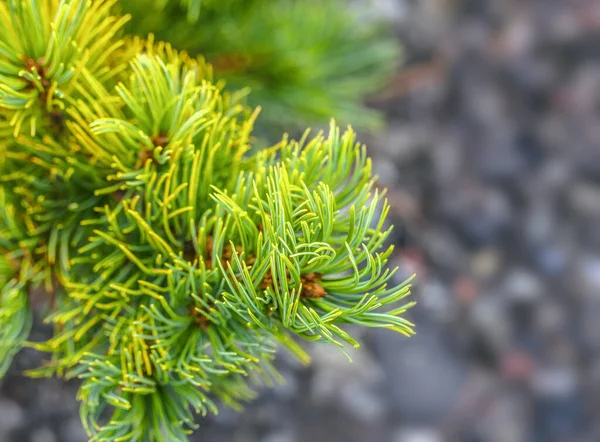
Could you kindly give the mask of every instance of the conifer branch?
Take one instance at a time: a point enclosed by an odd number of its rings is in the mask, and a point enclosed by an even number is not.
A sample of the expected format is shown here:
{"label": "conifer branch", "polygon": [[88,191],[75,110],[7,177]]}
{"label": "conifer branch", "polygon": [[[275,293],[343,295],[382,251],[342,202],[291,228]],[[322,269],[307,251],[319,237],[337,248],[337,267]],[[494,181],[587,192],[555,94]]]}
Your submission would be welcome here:
{"label": "conifer branch", "polygon": [[[80,379],[81,419],[92,441],[184,441],[195,427],[195,414],[217,413],[217,402],[236,408],[255,396],[254,387],[281,380],[273,364],[277,347],[283,346],[306,364],[311,359],[295,338],[358,347],[358,343],[345,329],[346,324],[387,328],[410,336],[413,325],[402,317],[408,307],[409,281],[395,286],[388,263],[393,248],[385,246],[391,229],[385,221],[389,208],[384,193],[375,189],[370,159],[350,128],[342,133],[332,121],[327,134],[306,132],[299,141],[284,137],[276,146],[255,153],[252,129],[258,113],[244,104],[247,91],[229,92],[221,81],[214,82],[212,66],[150,36],[145,40],[124,35],[123,26],[130,17],[115,15],[116,0],[0,0],[0,20],[7,29],[0,34],[0,375],[4,375],[17,351],[25,345],[50,354],[50,361],[28,373],[31,377],[60,376]],[[34,310],[55,327],[52,338],[44,342],[27,342]],[[189,20],[196,20],[201,2],[188,0]],[[33,293],[46,292],[44,302],[37,302]],[[207,0],[201,8],[217,8]]]}
{"label": "conifer branch", "polygon": [[249,105],[263,107],[258,129],[275,139],[279,136],[280,127],[302,130],[305,125],[322,124],[332,117],[345,124],[353,123],[367,129],[374,129],[382,124],[380,114],[360,104],[366,94],[378,92],[391,78],[396,69],[401,50],[395,41],[385,36],[387,25],[379,21],[369,22],[349,7],[348,2],[340,0],[226,0],[139,0],[122,3],[123,10],[133,16],[127,26],[128,32],[145,37],[150,32],[157,32],[157,37],[193,54],[201,54],[213,65],[216,78],[225,80],[231,90],[250,87],[253,93],[248,97]]}

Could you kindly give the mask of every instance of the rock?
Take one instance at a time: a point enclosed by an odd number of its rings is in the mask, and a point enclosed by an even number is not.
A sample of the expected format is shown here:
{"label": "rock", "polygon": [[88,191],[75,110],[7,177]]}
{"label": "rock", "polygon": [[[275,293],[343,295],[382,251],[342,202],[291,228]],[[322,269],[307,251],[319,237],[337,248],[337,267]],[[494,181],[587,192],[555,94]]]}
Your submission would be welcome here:
{"label": "rock", "polygon": [[0,438],[9,434],[13,430],[21,426],[25,422],[26,416],[22,408],[16,403],[10,400],[0,399]]}
{"label": "rock", "polygon": [[314,403],[342,403],[342,398],[346,389],[356,385],[366,388],[375,388],[383,378],[383,373],[377,364],[363,348],[361,352],[349,347],[345,348],[351,358],[352,362],[340,351],[321,344],[312,350],[313,360],[313,366],[315,371],[311,387],[311,398]]}
{"label": "rock", "polygon": [[470,269],[473,276],[479,280],[487,280],[494,277],[499,273],[502,263],[502,258],[500,255],[500,251],[495,247],[487,247],[478,251],[471,255],[470,264]]}
{"label": "rock", "polygon": [[79,416],[74,415],[62,425],[60,431],[60,436],[59,440],[66,442],[85,442],[89,440],[82,425]]}
{"label": "rock", "polygon": [[393,442],[443,442],[442,436],[438,431],[433,428],[417,428],[402,428],[397,430],[394,434],[393,438]]}
{"label": "rock", "polygon": [[402,126],[398,125],[390,128],[390,132],[386,138],[379,141],[381,148],[389,158],[400,164],[415,158],[419,154],[423,152],[429,144],[427,141],[428,137],[425,128],[404,125]]}
{"label": "rock", "polygon": [[539,305],[535,313],[535,328],[539,334],[545,337],[553,337],[562,335],[566,332],[569,319],[563,307],[555,301],[547,300]]}
{"label": "rock", "polygon": [[471,278],[467,276],[462,275],[457,277],[453,285],[453,291],[454,297],[459,306],[469,306],[475,303],[480,294],[481,290],[477,283]]}
{"label": "rock", "polygon": [[596,218],[600,218],[600,186],[589,182],[581,181],[576,183],[571,187],[570,198],[573,210],[583,216],[588,216]]}
{"label": "rock", "polygon": [[457,189],[461,192],[455,199],[449,199],[445,202],[448,214],[454,222],[454,226],[466,245],[476,248],[499,243],[505,235],[513,215],[511,206],[506,195],[492,188],[480,188],[471,183],[465,183],[462,188]]}
{"label": "rock", "polygon": [[279,432],[269,433],[267,436],[261,439],[261,442],[296,442],[297,440],[291,432],[287,431],[283,431]]}
{"label": "rock", "polygon": [[446,286],[436,278],[429,278],[429,279],[420,283],[416,289],[419,303],[423,308],[427,310],[426,314],[431,316],[441,321],[447,321],[452,314],[454,309],[450,293]]}
{"label": "rock", "polygon": [[398,170],[395,165],[394,162],[389,160],[389,158],[382,157],[378,157],[373,160],[373,173],[379,177],[379,183],[385,186],[391,186],[397,183],[399,175]]}
{"label": "rock", "polygon": [[283,372],[280,374],[284,377],[284,382],[275,384],[273,391],[278,397],[279,399],[288,400],[293,399],[298,393],[299,386],[297,381],[293,373],[289,372]]}
{"label": "rock", "polygon": [[450,269],[454,271],[458,271],[465,268],[469,259],[468,255],[461,244],[453,233],[447,229],[431,228],[424,232],[421,237],[424,248],[429,252],[432,262],[441,268],[446,269]]}
{"label": "rock", "polygon": [[563,244],[555,244],[549,243],[534,249],[534,263],[541,274],[545,276],[555,278],[563,276],[566,274],[568,268],[569,260],[568,252]]}
{"label": "rock", "polygon": [[504,284],[504,289],[508,298],[514,301],[523,302],[532,302],[538,299],[542,294],[542,286],[538,277],[528,270],[521,268],[516,268],[507,274]]}
{"label": "rock", "polygon": [[31,436],[30,439],[31,442],[57,442],[57,437],[51,429],[47,427],[43,427],[34,431]]}
{"label": "rock", "polygon": [[529,207],[525,216],[524,234],[527,241],[530,246],[536,246],[546,243],[556,235],[557,220],[554,214],[553,208],[549,201],[545,200],[533,201]]}
{"label": "rock", "polygon": [[361,13],[366,13],[368,17],[373,16],[379,20],[391,20],[395,23],[399,23],[407,19],[409,14],[407,0],[375,0],[366,4],[361,0],[351,0],[352,6],[356,5]]}
{"label": "rock", "polygon": [[385,409],[386,407],[380,394],[369,389],[369,385],[365,386],[360,383],[356,382],[345,386],[341,391],[340,398],[340,403],[348,412],[351,416],[362,421],[369,422],[380,422],[385,416]]}
{"label": "rock", "polygon": [[576,272],[576,282],[580,289],[585,294],[591,297],[597,298],[600,297],[600,255],[593,255],[587,254],[580,257],[577,263]]}
{"label": "rock", "polygon": [[385,391],[388,396],[388,412],[408,422],[418,422],[435,423],[450,411],[458,399],[458,395],[465,376],[464,365],[442,342],[441,337],[434,331],[421,326],[417,335],[408,339],[401,339],[382,330],[374,334],[378,357],[382,362],[386,383]]}

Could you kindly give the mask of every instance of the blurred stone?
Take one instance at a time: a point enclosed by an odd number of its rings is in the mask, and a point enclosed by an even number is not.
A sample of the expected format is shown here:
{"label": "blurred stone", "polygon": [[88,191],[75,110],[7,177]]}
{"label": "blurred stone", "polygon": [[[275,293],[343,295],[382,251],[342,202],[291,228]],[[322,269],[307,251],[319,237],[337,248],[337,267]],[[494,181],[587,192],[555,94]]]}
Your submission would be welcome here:
{"label": "blurred stone", "polygon": [[545,243],[555,235],[556,225],[556,220],[551,206],[547,200],[540,200],[538,201],[534,201],[528,208],[525,220],[525,236],[529,244],[533,245],[537,245],[541,243]]}
{"label": "blurred stone", "polygon": [[80,419],[78,415],[75,415],[72,417],[62,425],[60,432],[60,442],[84,442],[88,441],[87,435],[81,423]]}
{"label": "blurred stone", "polygon": [[510,223],[512,212],[510,205],[505,195],[493,189],[484,189],[469,186],[464,188],[464,192],[454,200],[449,208],[455,221],[456,228],[470,247],[481,247],[500,242]]}
{"label": "blurred stone", "polygon": [[431,228],[422,234],[422,241],[424,246],[431,256],[431,259],[438,267],[451,269],[457,271],[464,269],[468,261],[468,256],[463,249],[461,245],[454,235],[446,229],[441,229]]}
{"label": "blurred stone", "polygon": [[496,275],[499,271],[501,264],[501,257],[498,249],[491,247],[486,247],[474,253],[471,258],[471,272],[475,278],[482,280],[490,278]]}
{"label": "blurred stone", "polygon": [[0,399],[0,434],[4,433],[5,435],[22,425],[25,420],[25,415],[23,410],[14,402],[4,399]]}
{"label": "blurred stone", "polygon": [[578,283],[587,295],[595,297],[600,297],[600,256],[596,255],[583,255],[579,260],[577,264],[577,281]]}
{"label": "blurred stone", "polygon": [[407,161],[424,150],[428,143],[426,142],[427,136],[423,129],[410,126],[395,126],[390,128],[390,132],[387,138],[380,142],[388,157],[400,163]]}
{"label": "blurred stone", "polygon": [[282,432],[277,432],[271,433],[265,437],[261,439],[261,442],[296,442],[297,440],[291,432],[284,431]]}
{"label": "blurred stone", "polygon": [[532,356],[525,352],[517,350],[511,350],[503,355],[502,368],[503,375],[508,379],[512,381],[529,381],[534,375],[535,365]]}
{"label": "blurred stone", "polygon": [[385,186],[391,186],[397,183],[399,174],[394,162],[384,157],[376,157],[373,161],[373,173],[379,177],[379,183]]}
{"label": "blurred stone", "polygon": [[531,272],[521,268],[515,268],[507,276],[505,282],[505,290],[508,297],[513,300],[518,301],[531,302],[539,298],[542,293],[542,286],[538,277]]}
{"label": "blurred stone", "polygon": [[395,431],[393,438],[393,442],[443,442],[442,438],[438,431],[432,428],[403,428]]}
{"label": "blurred stone", "polygon": [[341,391],[340,402],[345,409],[355,418],[367,422],[381,421],[385,416],[385,406],[379,393],[374,391],[369,390],[368,386],[364,386],[358,383],[352,383]]}
{"label": "blurred stone", "polygon": [[393,281],[398,284],[401,283],[408,278],[415,276],[413,283],[416,284],[426,279],[427,269],[425,260],[421,252],[416,249],[405,248],[394,258],[393,266],[397,266],[398,270],[394,276]]}
{"label": "blurred stone", "polygon": [[286,413],[285,407],[273,400],[265,401],[258,403],[253,413],[253,417],[254,423],[261,427],[270,428],[277,428],[285,423]]}
{"label": "blurred stone", "polygon": [[422,215],[422,211],[420,202],[416,196],[409,192],[402,189],[390,188],[387,195],[391,208],[391,212],[396,214],[401,220],[414,223],[419,221]]}
{"label": "blurred stone", "polygon": [[[379,18],[390,20],[401,23],[408,18],[409,8],[407,0],[376,0],[368,4],[377,12]],[[357,3],[365,3],[360,1]]]}
{"label": "blurred stone", "polygon": [[571,366],[565,364],[542,367],[538,372],[534,381],[534,390],[537,397],[536,419],[539,433],[547,439],[560,440],[572,440],[581,426],[583,418],[578,391],[578,383],[576,374]]}
{"label": "blurred stone", "polygon": [[574,210],[582,215],[600,218],[600,186],[590,183],[580,181],[572,186],[570,194],[571,202],[573,209]]}
{"label": "blurred stone", "polygon": [[572,171],[572,165],[565,161],[563,161],[557,158],[548,158],[541,171],[540,170],[541,180],[544,187],[540,190],[547,192],[560,192],[570,182]]}
{"label": "blurred stone", "polygon": [[473,307],[471,313],[469,326],[486,331],[489,338],[496,348],[502,348],[506,346],[510,339],[510,326],[505,309],[504,300],[499,293],[492,293],[485,294],[479,298]]}
{"label": "blurred stone", "polygon": [[31,436],[30,441],[33,442],[56,442],[57,438],[53,431],[49,427],[44,427],[34,431]]}
{"label": "blurred stone", "polygon": [[542,275],[555,278],[556,277],[565,276],[569,262],[567,251],[565,249],[561,244],[551,244],[551,243],[539,247],[534,250],[534,261],[538,270],[539,270]]}
{"label": "blurred stone", "polygon": [[277,383],[273,389],[274,393],[281,399],[292,399],[297,395],[298,391],[298,382],[294,376],[294,374],[290,372],[282,372],[281,374],[285,381],[282,383]]}
{"label": "blurred stone", "polygon": [[600,69],[600,63],[591,61],[580,65],[576,70],[569,85],[569,91],[568,95],[570,110],[576,114],[586,116],[592,114],[596,111],[596,107],[600,101]]}
{"label": "blurred stone", "polygon": [[465,374],[463,365],[441,341],[434,331],[421,327],[413,338],[398,341],[398,337],[381,330],[374,334],[377,352],[385,372],[386,393],[390,395],[388,411],[409,422],[418,422],[435,423],[451,409],[455,403]]}
{"label": "blurred stone", "polygon": [[536,311],[535,324],[536,330],[539,330],[540,334],[547,336],[556,336],[564,333],[568,320],[566,316],[566,312],[564,310],[558,303],[549,300],[540,304]]}
{"label": "blurred stone", "polygon": [[311,351],[315,372],[311,388],[311,397],[314,403],[340,403],[345,390],[356,384],[362,388],[374,388],[383,378],[383,374],[380,368],[364,349],[360,351],[347,346],[346,350],[351,358],[352,362],[340,351],[325,345],[318,345]]}
{"label": "blurred stone", "polygon": [[440,138],[435,144],[432,156],[437,179],[441,186],[452,186],[464,171],[463,169],[464,153],[461,142],[460,135],[460,131],[454,128],[450,128],[445,130]]}
{"label": "blurred stone", "polygon": [[445,322],[453,312],[454,309],[449,291],[437,278],[431,278],[423,282],[416,287],[419,303],[427,310],[429,315]]}
{"label": "blurred stone", "polygon": [[531,26],[532,24],[529,16],[525,12],[512,19],[500,35],[498,44],[503,57],[509,59],[519,60],[527,56],[533,47],[535,36],[535,29]]}
{"label": "blurred stone", "polygon": [[506,391],[498,394],[493,403],[489,406],[487,410],[483,410],[483,415],[477,422],[476,427],[479,431],[480,440],[487,442],[521,442],[529,440],[530,434],[527,419],[529,410],[518,398]]}
{"label": "blurred stone", "polygon": [[459,304],[468,305],[472,304],[476,300],[480,293],[480,289],[477,284],[474,280],[466,276],[460,275],[455,281],[453,287],[454,296]]}
{"label": "blurred stone", "polygon": [[[488,134],[484,142],[486,146],[481,149],[477,158],[478,166],[478,170],[484,179],[493,181],[508,182],[517,178],[527,171],[528,163],[527,159],[517,144],[518,141],[515,134],[512,134],[510,130],[499,130],[497,134]],[[494,116],[489,118],[494,120]]]}
{"label": "blurred stone", "polygon": [[241,416],[240,412],[238,412],[228,407],[220,407],[218,414],[211,417],[212,420],[223,427],[232,427],[236,426],[240,424]]}

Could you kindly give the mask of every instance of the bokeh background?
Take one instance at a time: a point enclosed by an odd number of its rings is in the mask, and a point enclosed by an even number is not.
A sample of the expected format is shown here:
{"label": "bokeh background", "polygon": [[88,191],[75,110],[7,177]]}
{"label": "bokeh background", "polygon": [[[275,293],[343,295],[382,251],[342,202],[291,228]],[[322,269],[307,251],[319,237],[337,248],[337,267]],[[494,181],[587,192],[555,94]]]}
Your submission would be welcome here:
{"label": "bokeh background", "polygon": [[[388,17],[405,49],[403,69],[383,92],[369,99],[370,105],[386,113],[388,128],[379,134],[360,134],[369,147],[382,186],[388,187],[396,228],[393,239],[397,246],[394,261],[400,268],[397,280],[416,272],[414,295],[419,304],[410,312],[418,333],[410,339],[385,331],[359,330],[365,348],[351,353],[354,363],[330,346],[311,346],[315,364],[306,370],[284,355],[279,360],[287,383],[265,391],[243,414],[224,409],[217,417],[204,421],[192,440],[222,442],[600,442],[600,2],[590,0],[370,0],[370,13]],[[32,381],[20,377],[19,370],[36,364],[40,357],[25,349],[0,387],[0,442],[85,442],[74,398],[77,386],[56,380]]]}

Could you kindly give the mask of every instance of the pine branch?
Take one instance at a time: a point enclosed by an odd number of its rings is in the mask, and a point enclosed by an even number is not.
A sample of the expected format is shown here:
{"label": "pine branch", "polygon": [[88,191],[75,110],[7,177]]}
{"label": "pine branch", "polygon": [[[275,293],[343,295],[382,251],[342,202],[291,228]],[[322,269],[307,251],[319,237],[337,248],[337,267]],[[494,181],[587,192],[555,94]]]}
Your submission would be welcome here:
{"label": "pine branch", "polygon": [[396,61],[400,59],[400,50],[395,41],[385,35],[386,24],[379,22],[368,23],[349,8],[347,2],[338,0],[323,2],[315,0],[159,0],[140,0],[123,4],[123,9],[134,17],[127,26],[128,32],[142,36],[154,31],[158,37],[194,54],[202,54],[214,67],[216,77],[224,79],[232,90],[251,86],[252,92],[248,99],[251,106],[261,106],[263,111],[258,122],[261,131],[272,137],[280,127],[297,129],[307,124],[326,124],[331,116],[340,122],[358,124],[361,128],[374,129],[382,124],[380,114],[360,104],[365,96],[379,91],[391,78],[397,67]]}
{"label": "pine branch", "polygon": [[[346,324],[387,328],[410,336],[413,325],[401,316],[408,308],[409,283],[390,284],[394,271],[387,266],[393,249],[385,245],[391,229],[385,221],[389,207],[384,195],[375,189],[370,160],[350,128],[343,133],[332,122],[327,136],[308,132],[298,142],[284,137],[279,144],[255,153],[252,132],[257,113],[244,104],[247,91],[229,92],[221,82],[213,82],[212,66],[164,43],[123,36],[121,29],[128,18],[114,15],[116,1],[0,0],[0,19],[8,29],[0,35],[0,373],[4,374],[17,351],[25,344],[50,355],[51,360],[28,373],[31,377],[60,376],[82,379],[79,395],[82,421],[92,441],[187,440],[197,414],[216,413],[218,403],[237,408],[255,396],[254,387],[282,380],[273,365],[277,347],[284,347],[306,364],[311,360],[296,338],[334,344],[343,350],[345,344],[360,345],[345,329]],[[34,310],[55,327],[53,337],[45,342],[27,342]],[[42,290],[49,294],[46,302],[37,303],[31,293]],[[209,12],[217,4],[201,2]]]}

